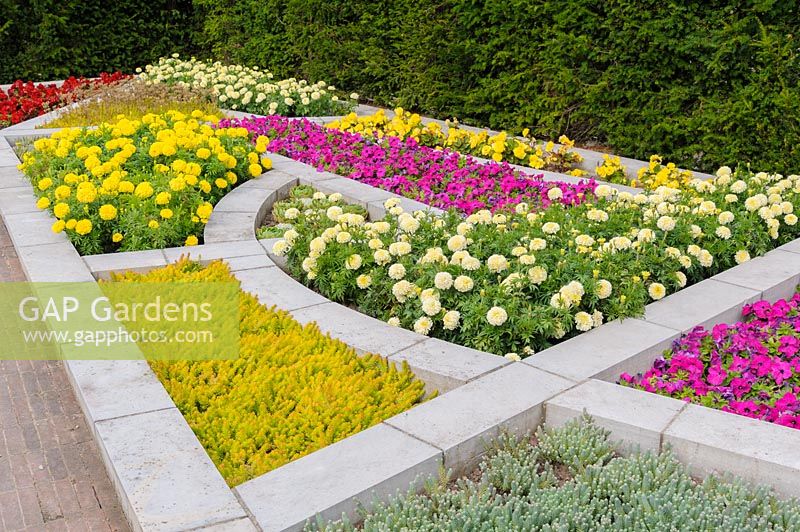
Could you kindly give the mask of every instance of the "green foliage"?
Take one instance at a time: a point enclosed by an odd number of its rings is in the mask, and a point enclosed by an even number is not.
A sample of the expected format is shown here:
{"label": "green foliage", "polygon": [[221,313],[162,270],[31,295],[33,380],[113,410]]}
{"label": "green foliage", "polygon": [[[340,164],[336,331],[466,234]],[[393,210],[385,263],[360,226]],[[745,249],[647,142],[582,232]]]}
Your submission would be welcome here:
{"label": "green foliage", "polygon": [[263,65],[280,74],[324,80],[385,105],[398,105],[440,117],[457,116],[467,122],[517,131],[526,126],[539,138],[555,138],[562,133],[581,142],[596,141],[608,144],[620,154],[645,159],[655,152],[682,166],[711,171],[724,164],[751,163],[755,169],[788,173],[800,170],[800,59],[794,33],[800,12],[798,3],[761,0],[662,2],[651,0],[630,0],[550,2],[543,0],[508,0],[504,2],[476,2],[472,0],[390,0],[383,2],[340,0],[273,0],[263,1],[194,0],[203,11],[205,46],[233,61]]}
{"label": "green foliage", "polygon": [[[582,530],[794,530],[800,514],[800,506],[796,500],[782,501],[763,488],[753,488],[737,480],[710,478],[701,484],[694,482],[686,468],[669,453],[656,454],[636,454],[629,457],[613,457],[605,451],[591,459],[585,449],[610,449],[607,434],[585,417],[571,422],[563,428],[539,432],[539,447],[526,440],[501,439],[499,446],[480,466],[480,480],[461,479],[450,488],[440,484],[419,495],[411,493],[395,498],[387,504],[379,504],[358,529],[349,523],[318,524],[317,528],[333,531],[363,530],[367,532],[392,530],[443,531],[540,530],[545,531]],[[562,446],[558,456],[582,456],[583,471],[557,477],[552,473],[562,458],[553,461],[542,448],[549,439],[549,444]]]}
{"label": "green foliage", "polygon": [[646,159],[655,152],[683,167],[711,171],[724,164],[750,163],[755,170],[800,172],[800,54],[795,33],[800,4],[775,0],[725,0],[674,2],[647,0],[571,1],[517,0],[478,2],[471,0],[199,0],[122,1],[113,3],[0,0],[0,45],[4,52],[0,80],[8,82],[16,78],[47,79],[116,69],[129,71],[174,51],[268,68],[279,77],[296,76],[330,83],[384,105],[399,105],[442,118],[457,116],[466,122],[516,131],[528,126],[537,138],[555,138],[564,133],[579,142],[602,142],[622,155]]}
{"label": "green foliage", "polygon": [[175,51],[193,52],[200,21],[190,0],[153,0],[149,1],[121,0],[110,2],[95,0],[82,1],[68,0],[40,0],[33,2],[21,0],[0,0],[0,47],[3,51],[3,59],[0,63],[0,83],[9,83],[17,79],[41,81],[67,78],[71,75],[93,76],[102,71],[117,71],[132,72],[136,68]]}

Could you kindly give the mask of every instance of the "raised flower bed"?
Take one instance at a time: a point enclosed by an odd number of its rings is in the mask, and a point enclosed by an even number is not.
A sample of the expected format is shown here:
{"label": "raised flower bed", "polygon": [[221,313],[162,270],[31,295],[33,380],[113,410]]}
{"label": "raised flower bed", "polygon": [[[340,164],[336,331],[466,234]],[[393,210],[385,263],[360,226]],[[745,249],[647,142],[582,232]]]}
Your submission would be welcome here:
{"label": "raised flower bed", "polygon": [[76,99],[76,104],[57,113],[55,117],[37,126],[41,128],[55,128],[88,126],[117,121],[122,117],[132,120],[139,120],[147,114],[163,114],[169,111],[175,111],[188,115],[195,111],[200,111],[206,116],[222,117],[222,113],[213,101],[210,92],[178,85],[160,84],[149,84],[137,78],[132,78],[110,85],[91,86],[77,90],[73,94]]}
{"label": "raised flower bed", "polygon": [[444,482],[430,483],[423,494],[408,492],[361,515],[364,521],[355,527],[350,521],[317,524],[311,529],[328,531],[439,530],[489,529],[494,530],[598,530],[602,529],[635,530],[707,530],[721,527],[752,530],[789,530],[800,516],[800,505],[796,500],[782,501],[764,489],[754,489],[738,480],[713,478],[701,483],[695,481],[686,467],[677,461],[671,453],[636,453],[627,457],[616,456],[608,433],[592,424],[591,418],[576,419],[560,429],[537,430],[535,441],[504,438],[495,443],[489,454],[472,476],[458,479],[451,487]]}
{"label": "raised flower bed", "polygon": [[648,165],[641,166],[633,179],[619,157],[603,154],[592,172],[579,168],[584,159],[580,153],[573,151],[574,142],[562,135],[557,146],[553,141],[543,143],[529,137],[527,128],[519,138],[507,132],[492,132],[475,128],[464,129],[455,121],[447,121],[444,128],[436,121],[423,122],[420,115],[397,108],[390,119],[383,109],[366,116],[358,116],[354,113],[328,123],[327,127],[381,138],[385,136],[412,138],[422,145],[438,149],[447,148],[459,152],[502,162],[577,176],[595,175],[602,181],[654,190],[662,185],[677,188],[685,188],[693,178],[692,172],[678,169],[673,163],[662,164],[662,159],[657,155],[652,156]]}
{"label": "raised flower bed", "polygon": [[573,205],[556,202],[538,209],[523,203],[502,212],[479,211],[466,217],[454,210],[442,216],[418,212],[413,215],[403,212],[396,202],[387,203],[388,215],[382,221],[373,223],[346,215],[336,208],[298,210],[290,221],[294,227],[275,245],[274,252],[287,255],[293,273],[331,299],[356,305],[361,311],[399,326],[475,348],[519,359],[569,336],[598,327],[606,320],[642,315],[645,305],[797,237],[799,230],[793,210],[800,201],[799,177],[750,173],[742,168],[732,175],[724,171],[714,182],[694,181],[692,194],[665,188],[649,195],[620,193],[605,184],[594,191],[598,199]]}
{"label": "raised flower bed", "polygon": [[403,139],[412,138],[422,145],[435,149],[447,148],[461,153],[490,159],[499,162],[504,161],[537,169],[543,169],[582,177],[586,172],[574,166],[582,160],[581,156],[570,149],[575,145],[568,137],[562,136],[558,147],[552,142],[541,144],[528,136],[528,130],[523,131],[523,140],[505,132],[493,134],[485,130],[477,131],[460,128],[457,121],[448,122],[446,131],[436,122],[423,123],[421,115],[396,108],[391,120],[382,109],[371,115],[359,116],[353,113],[327,124],[330,128],[377,137],[391,136]]}
{"label": "raised flower bed", "polygon": [[180,59],[177,53],[168,58],[162,58],[155,64],[137,70],[140,80],[151,83],[179,84],[190,88],[210,91],[221,107],[238,111],[266,115],[301,116],[326,116],[342,114],[352,109],[359,96],[354,93],[348,98],[339,99],[334,87],[322,81],[311,83],[293,78],[275,81],[271,72],[239,65],[227,65],[220,62],[200,61],[194,58],[187,60]]}
{"label": "raised flower bed", "polygon": [[788,300],[781,299],[773,303],[763,300],[744,307],[742,312],[743,320],[734,324],[717,324],[710,331],[700,326],[674,342],[673,347],[656,360],[651,368],[642,374],[632,375],[625,373],[620,376],[620,384],[721,410],[800,429],[800,383],[797,376],[800,371],[800,312],[798,308],[800,297],[799,293]]}
{"label": "raised flower bed", "polygon": [[38,198],[37,207],[50,210],[57,219],[51,227],[54,233],[65,232],[81,254],[150,249],[198,244],[215,203],[237,184],[260,174],[272,164],[250,144],[248,131],[241,128],[214,128],[202,122],[218,120],[197,110],[188,116],[174,110],[161,115],[147,114],[140,120],[123,119],[91,129],[67,128],[34,142],[32,150],[24,152],[20,168],[31,180]]}
{"label": "raised flower bed", "polygon": [[[314,326],[302,326],[283,310],[266,308],[251,294],[240,292],[240,345],[238,357],[230,360],[150,362],[154,371],[228,483],[235,486],[378,423],[422,401],[424,385],[405,367],[399,368],[374,355],[359,356],[343,342],[326,337]],[[143,274],[128,273],[113,277],[117,282],[220,282],[235,281],[226,264],[216,261],[203,268],[186,259],[175,264]]]}
{"label": "raised flower bed", "polygon": [[509,165],[493,162],[485,164],[451,150],[435,149],[420,145],[414,138],[401,138],[388,136],[381,140],[356,134],[323,127],[306,120],[289,120],[283,117],[221,120],[220,127],[243,127],[254,133],[271,139],[266,147],[269,151],[287,156],[315,167],[320,171],[325,170],[441,208],[453,207],[468,213],[484,208],[499,210],[525,201],[536,207],[549,205],[553,201],[570,204],[582,202],[591,192],[595,185],[593,181],[572,184],[533,178],[514,170]]}
{"label": "raised flower bed", "polygon": [[111,73],[101,73],[97,79],[91,79],[70,77],[59,84],[36,84],[30,81],[26,82],[18,80],[13,83],[5,90],[0,89],[0,128],[16,124],[41,115],[75,101],[71,94],[79,89],[89,86],[96,86],[112,84],[130,76],[119,72]]}

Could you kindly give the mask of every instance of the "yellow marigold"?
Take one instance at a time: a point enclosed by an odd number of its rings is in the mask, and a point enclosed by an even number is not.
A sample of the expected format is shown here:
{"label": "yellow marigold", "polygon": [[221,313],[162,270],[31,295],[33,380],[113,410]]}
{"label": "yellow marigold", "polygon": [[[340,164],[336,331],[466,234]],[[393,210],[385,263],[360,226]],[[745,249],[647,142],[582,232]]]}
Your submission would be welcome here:
{"label": "yellow marigold", "polygon": [[71,188],[66,185],[61,185],[55,188],[54,195],[56,200],[62,200],[68,198],[71,194]]}
{"label": "yellow marigold", "polygon": [[142,199],[148,198],[152,196],[154,192],[152,185],[149,182],[146,181],[139,183],[136,187],[134,192],[136,196]]}
{"label": "yellow marigold", "polygon": [[191,162],[186,164],[184,171],[187,174],[198,176],[202,173],[202,168],[199,164],[194,162]]}
{"label": "yellow marigold", "polygon": [[86,181],[78,184],[76,192],[76,197],[80,203],[91,203],[96,199],[97,195],[97,190],[95,186],[92,182]]}
{"label": "yellow marigold", "polygon": [[264,153],[266,150],[270,142],[268,137],[260,135],[256,139],[255,148],[258,153]]}
{"label": "yellow marigold", "polygon": [[112,205],[108,204],[103,204],[99,209],[99,215],[102,220],[109,221],[115,219],[117,216],[117,208]]}
{"label": "yellow marigold", "polygon": [[251,176],[256,177],[262,174],[262,169],[261,165],[257,164],[250,164],[248,168],[248,170]]}
{"label": "yellow marigold", "polygon": [[169,181],[169,186],[172,191],[178,192],[185,189],[186,185],[186,180],[179,176],[174,178]]}
{"label": "yellow marigold", "polygon": [[168,192],[161,192],[156,195],[156,197],[155,201],[156,205],[165,205],[169,203],[171,199],[171,194]]}
{"label": "yellow marigold", "polygon": [[82,219],[76,223],[74,228],[76,233],[83,236],[89,234],[92,230],[93,226],[91,221],[87,219]]}
{"label": "yellow marigold", "polygon": [[213,211],[213,208],[211,204],[206,202],[200,206],[196,209],[196,214],[202,219],[208,219]]}
{"label": "yellow marigold", "polygon": [[53,208],[53,212],[56,217],[60,219],[65,218],[69,214],[70,210],[69,204],[64,203],[57,203]]}

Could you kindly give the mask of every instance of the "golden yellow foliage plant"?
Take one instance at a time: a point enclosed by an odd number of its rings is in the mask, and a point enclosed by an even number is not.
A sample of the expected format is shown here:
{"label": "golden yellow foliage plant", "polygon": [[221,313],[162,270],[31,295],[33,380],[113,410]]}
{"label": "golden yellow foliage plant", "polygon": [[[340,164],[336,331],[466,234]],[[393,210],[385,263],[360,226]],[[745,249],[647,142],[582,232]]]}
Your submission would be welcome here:
{"label": "golden yellow foliage plant", "polygon": [[139,120],[121,119],[111,123],[104,123],[95,129],[67,128],[34,142],[32,150],[24,153],[19,167],[30,179],[38,196],[37,207],[50,210],[57,220],[51,228],[56,234],[64,231],[81,254],[90,254],[151,249],[198,244],[215,204],[234,186],[271,168],[271,160],[261,156],[266,150],[268,139],[260,136],[253,145],[248,131],[243,128],[214,128],[207,122],[216,122],[216,118],[198,110],[188,114],[173,110],[159,115],[147,114]]}
{"label": "golden yellow foliage plant", "polygon": [[79,104],[62,111],[59,116],[40,127],[52,128],[89,126],[111,121],[118,121],[124,118],[131,120],[139,120],[147,114],[162,114],[172,110],[188,115],[197,110],[208,116],[218,119],[222,117],[222,113],[213,100],[209,91],[204,91],[199,87],[192,89],[180,85],[152,84],[133,78],[109,85],[90,86],[71,95],[73,100],[85,100]]}
{"label": "golden yellow foliage plant", "polygon": [[573,152],[574,142],[563,135],[558,139],[561,145],[557,147],[552,141],[543,145],[531,137],[527,129],[523,131],[523,140],[505,132],[491,134],[487,131],[476,132],[461,128],[456,121],[446,123],[448,127],[446,131],[436,122],[423,124],[420,115],[397,108],[391,120],[382,109],[370,116],[357,116],[354,112],[330,123],[328,127],[346,131],[381,137],[385,135],[403,138],[413,138],[422,145],[438,149],[447,148],[465,154],[491,159],[497,162],[505,161],[512,164],[582,176],[588,172],[575,167],[583,158],[577,153]]}
{"label": "golden yellow foliage plant", "polygon": [[[240,352],[236,360],[151,362],[154,371],[228,483],[234,486],[372,426],[419,403],[424,397],[424,386],[407,367],[397,368],[376,355],[359,356],[351,347],[320,332],[316,324],[301,325],[283,310],[263,307],[252,294],[240,292]],[[144,274],[128,273],[114,277],[116,281],[143,282],[218,282],[234,280],[226,264],[218,260],[204,267],[183,258],[179,263]]]}

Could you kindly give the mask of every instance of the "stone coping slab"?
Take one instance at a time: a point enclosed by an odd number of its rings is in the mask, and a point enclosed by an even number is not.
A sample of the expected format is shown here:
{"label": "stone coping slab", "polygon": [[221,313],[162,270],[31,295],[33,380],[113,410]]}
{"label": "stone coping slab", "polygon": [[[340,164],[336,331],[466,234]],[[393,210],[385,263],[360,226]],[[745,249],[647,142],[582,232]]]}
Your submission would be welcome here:
{"label": "stone coping slab", "polygon": [[436,475],[442,463],[442,454],[440,450],[384,423],[381,423],[238,486],[235,490],[264,532],[301,530],[308,520],[317,516],[322,519],[338,519],[344,514],[355,520],[358,505],[369,506],[375,498],[384,499],[398,492],[406,492],[414,482]]}
{"label": "stone coping slab", "polygon": [[[618,441],[618,448],[625,454],[633,450],[650,451],[660,451],[662,442],[662,434],[677,415],[687,406],[685,402],[651,393],[642,393],[638,390],[599,380],[591,379],[547,401],[545,408],[547,425],[554,427],[562,426],[571,420],[585,412],[591,416],[597,424],[610,431],[612,439]],[[636,425],[631,424],[632,420],[638,420]]]}
{"label": "stone coping slab", "polygon": [[542,422],[543,405],[546,400],[572,387],[574,382],[519,363],[513,363],[466,384],[438,398],[388,419],[384,422],[443,451],[445,467],[456,475],[464,474],[477,464],[491,442],[503,431],[523,436]]}
{"label": "stone coping slab", "polygon": [[223,523],[248,516],[215,467],[178,409],[175,407],[99,421],[94,424],[102,454],[112,465],[112,480],[124,498],[123,503],[129,518],[135,516],[134,528],[141,530],[180,531]]}
{"label": "stone coping slab", "polygon": [[633,450],[658,451],[670,450],[682,463],[687,464],[693,476],[704,478],[711,475],[732,474],[756,485],[769,485],[782,497],[800,497],[800,459],[796,451],[800,443],[800,430],[688,403],[675,399],[602,381],[591,380],[547,401],[545,421],[548,426],[560,426],[585,412],[592,416],[598,425],[610,431],[619,451],[626,454]]}

